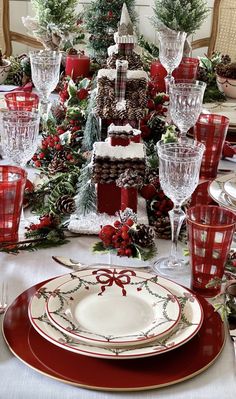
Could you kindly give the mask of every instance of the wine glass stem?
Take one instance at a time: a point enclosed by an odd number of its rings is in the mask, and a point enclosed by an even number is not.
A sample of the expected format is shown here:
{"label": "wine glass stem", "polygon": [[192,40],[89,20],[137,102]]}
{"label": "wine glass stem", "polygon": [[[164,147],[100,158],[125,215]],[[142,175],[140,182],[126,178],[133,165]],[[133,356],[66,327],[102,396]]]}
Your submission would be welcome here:
{"label": "wine glass stem", "polygon": [[170,211],[169,212],[170,221],[171,225],[172,239],[171,253],[170,256],[175,259],[177,258],[177,251],[178,239],[181,227],[184,220],[186,216],[184,211],[182,210],[180,205],[178,205],[174,204],[174,208]]}
{"label": "wine glass stem", "polygon": [[170,72],[168,72],[166,77],[163,79],[165,80],[166,94],[169,94],[169,90],[170,84],[174,82],[174,78]]}
{"label": "wine glass stem", "polygon": [[49,112],[51,107],[51,103],[50,102],[47,98],[43,98],[40,102],[40,113],[42,120],[42,127],[44,131],[46,129],[47,121],[49,116]]}

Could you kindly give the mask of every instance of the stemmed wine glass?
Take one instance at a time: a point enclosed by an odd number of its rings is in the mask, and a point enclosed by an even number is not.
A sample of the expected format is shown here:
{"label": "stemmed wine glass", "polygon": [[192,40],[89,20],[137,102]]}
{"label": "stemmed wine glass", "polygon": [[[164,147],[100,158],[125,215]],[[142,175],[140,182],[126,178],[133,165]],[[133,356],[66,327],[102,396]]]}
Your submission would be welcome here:
{"label": "stemmed wine glass", "polygon": [[155,271],[170,277],[177,277],[182,274],[186,274],[186,267],[184,261],[179,257],[177,247],[178,238],[181,226],[185,218],[185,213],[181,208],[184,202],[191,196],[198,184],[200,167],[203,154],[205,147],[203,144],[193,140],[187,140],[183,142],[165,143],[162,141],[157,142],[157,148],[159,159],[159,175],[161,187],[166,195],[173,201],[174,205],[173,209],[169,212],[172,234],[172,241],[171,252],[169,257],[159,259],[154,263],[153,268]]}
{"label": "stemmed wine glass", "polygon": [[[3,126],[1,138],[1,145],[5,156],[12,161],[16,165],[25,168],[26,164],[32,157],[37,149],[38,141],[39,130],[40,116],[38,112],[11,110],[11,111],[4,112],[2,119],[2,126]],[[21,220],[24,221],[24,214],[22,208]]]}
{"label": "stemmed wine glass", "polygon": [[49,97],[51,93],[56,87],[58,83],[60,75],[60,68],[62,53],[54,51],[41,50],[41,51],[29,51],[31,67],[32,80],[36,88],[39,93],[40,99],[40,109],[43,120],[45,121],[48,119],[48,115],[50,108],[50,104]]}
{"label": "stemmed wine glass", "polygon": [[3,128],[2,131],[2,138],[1,142],[3,151],[6,157],[10,159],[13,163],[23,168],[25,167],[27,162],[31,159],[37,149],[38,141],[39,127],[40,117],[38,112],[22,111],[11,111],[4,112],[2,119]]}
{"label": "stemmed wine glass", "polygon": [[159,59],[161,63],[167,71],[167,75],[165,78],[166,89],[166,93],[169,93],[169,87],[170,83],[174,81],[172,73],[179,65],[182,59],[184,45],[187,34],[184,32],[169,30],[158,31],[159,43]]}
{"label": "stemmed wine glass", "polygon": [[206,87],[206,83],[199,81],[192,82],[190,81],[179,81],[170,84],[169,93],[169,109],[170,115],[174,124],[179,128],[180,132],[180,137],[181,139],[185,138],[187,133],[189,129],[195,125],[201,112],[202,108],[203,98]]}

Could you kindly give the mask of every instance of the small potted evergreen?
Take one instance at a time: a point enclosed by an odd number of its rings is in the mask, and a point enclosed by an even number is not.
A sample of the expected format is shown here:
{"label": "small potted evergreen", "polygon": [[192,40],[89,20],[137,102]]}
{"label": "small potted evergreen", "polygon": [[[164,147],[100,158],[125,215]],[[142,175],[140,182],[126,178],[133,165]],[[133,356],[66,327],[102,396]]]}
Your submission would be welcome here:
{"label": "small potted evergreen", "polygon": [[3,84],[7,78],[9,72],[11,67],[11,62],[9,60],[3,59],[1,49],[0,51],[0,84]]}
{"label": "small potted evergreen", "polygon": [[223,62],[218,64],[216,68],[216,78],[218,87],[221,92],[224,92],[225,96],[231,98],[236,99],[236,62],[232,63],[229,57],[228,58],[228,62]]}

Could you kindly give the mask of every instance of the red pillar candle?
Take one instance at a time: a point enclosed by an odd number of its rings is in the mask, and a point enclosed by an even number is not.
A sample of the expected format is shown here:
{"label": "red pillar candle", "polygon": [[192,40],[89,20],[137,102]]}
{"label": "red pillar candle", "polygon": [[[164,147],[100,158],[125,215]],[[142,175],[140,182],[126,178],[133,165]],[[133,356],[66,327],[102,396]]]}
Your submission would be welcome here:
{"label": "red pillar candle", "polygon": [[136,214],[137,212],[137,188],[132,187],[126,188],[122,187],[124,188],[121,188],[121,210],[123,211],[127,208],[128,208],[132,209]]}
{"label": "red pillar candle", "polygon": [[156,60],[151,63],[150,74],[152,80],[157,87],[159,92],[165,92],[166,88],[165,86],[165,82],[164,78],[166,77],[167,73],[166,69],[164,68],[160,62],[161,61]]}
{"label": "red pillar candle", "polygon": [[89,57],[85,55],[76,54],[74,55],[67,55],[66,59],[66,63],[65,72],[66,76],[70,76],[74,81],[77,77],[86,77],[89,75],[90,67],[90,59]]}

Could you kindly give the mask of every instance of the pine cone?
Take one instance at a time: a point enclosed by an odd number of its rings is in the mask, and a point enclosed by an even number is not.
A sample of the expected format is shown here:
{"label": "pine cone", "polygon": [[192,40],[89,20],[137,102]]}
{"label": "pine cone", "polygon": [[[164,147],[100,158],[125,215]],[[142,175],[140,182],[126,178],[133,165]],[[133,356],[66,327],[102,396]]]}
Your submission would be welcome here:
{"label": "pine cone", "polygon": [[132,238],[135,244],[145,248],[145,247],[149,247],[153,245],[154,243],[154,232],[152,228],[151,227],[144,224],[136,224],[135,227],[130,230]]}
{"label": "pine cone", "polygon": [[56,157],[54,157],[54,158],[48,166],[48,170],[50,174],[55,174],[59,172],[66,172],[68,169],[68,167],[64,159],[59,159]]}
{"label": "pine cone", "polygon": [[154,223],[154,229],[156,237],[157,238],[170,240],[171,238],[171,228],[169,216],[162,216],[158,218],[157,219]]}
{"label": "pine cone", "polygon": [[199,67],[197,73],[197,79],[202,81],[206,83],[208,83],[209,79],[207,71],[204,67]]}
{"label": "pine cone", "polygon": [[221,58],[221,63],[226,64],[230,64],[231,62],[231,58],[227,53],[226,55],[222,55]]}
{"label": "pine cone", "polygon": [[22,81],[24,74],[22,70],[20,70],[18,71],[11,76],[12,82],[13,84],[17,86],[21,86],[22,85]]}
{"label": "pine cone", "polygon": [[62,105],[58,103],[54,103],[51,108],[52,115],[53,115],[59,125],[63,120],[64,120],[66,115],[66,111],[63,105]]}
{"label": "pine cone", "polygon": [[58,212],[63,214],[66,215],[74,213],[76,209],[75,200],[69,195],[62,195],[61,198],[60,196],[56,202],[56,208]]}

